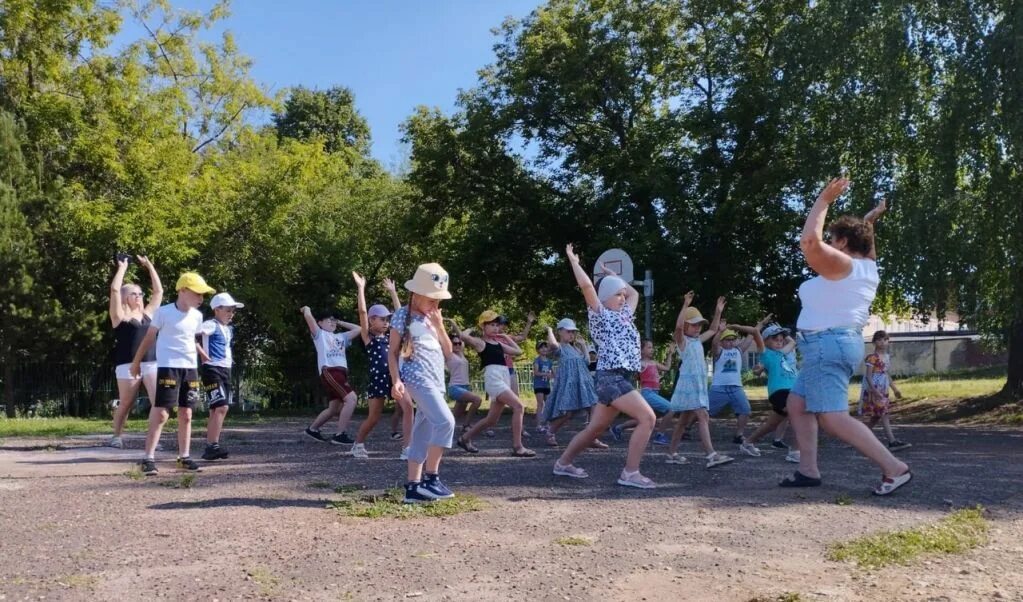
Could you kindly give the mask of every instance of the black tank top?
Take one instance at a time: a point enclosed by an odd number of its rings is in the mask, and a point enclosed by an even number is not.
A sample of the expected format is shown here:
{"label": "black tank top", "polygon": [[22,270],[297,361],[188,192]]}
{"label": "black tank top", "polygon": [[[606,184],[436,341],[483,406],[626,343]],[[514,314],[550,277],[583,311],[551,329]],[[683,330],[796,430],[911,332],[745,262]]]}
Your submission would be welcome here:
{"label": "black tank top", "polygon": [[501,345],[494,343],[485,342],[485,347],[479,354],[482,368],[485,368],[490,365],[498,365],[505,366],[504,352]]}
{"label": "black tank top", "polygon": [[[122,320],[114,330],[115,339],[114,354],[115,365],[119,365],[132,362],[137,351],[150,326],[151,318],[144,314],[140,322],[138,319]],[[147,352],[142,361],[149,362],[156,361],[155,344]]]}

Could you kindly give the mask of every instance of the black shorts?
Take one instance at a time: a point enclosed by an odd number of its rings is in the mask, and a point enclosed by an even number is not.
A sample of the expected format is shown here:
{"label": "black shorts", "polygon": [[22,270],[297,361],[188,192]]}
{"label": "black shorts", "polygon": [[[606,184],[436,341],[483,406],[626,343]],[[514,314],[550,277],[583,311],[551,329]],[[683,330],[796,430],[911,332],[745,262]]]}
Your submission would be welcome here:
{"label": "black shorts", "polygon": [[202,380],[202,386],[205,393],[209,409],[213,409],[224,406],[230,406],[233,402],[233,394],[231,380],[231,368],[217,366],[203,365],[201,370]]}
{"label": "black shorts", "polygon": [[534,394],[539,394],[550,395],[551,390],[550,387],[534,387],[533,392],[534,390]]}
{"label": "black shorts", "polygon": [[789,389],[779,389],[769,396],[769,401],[774,412],[782,416],[787,416],[787,401],[790,391]]}
{"label": "black shorts", "polygon": [[200,399],[200,383],[197,369],[191,368],[181,368],[157,367],[157,392],[154,406],[162,408],[170,408],[176,406],[182,408],[193,408]]}

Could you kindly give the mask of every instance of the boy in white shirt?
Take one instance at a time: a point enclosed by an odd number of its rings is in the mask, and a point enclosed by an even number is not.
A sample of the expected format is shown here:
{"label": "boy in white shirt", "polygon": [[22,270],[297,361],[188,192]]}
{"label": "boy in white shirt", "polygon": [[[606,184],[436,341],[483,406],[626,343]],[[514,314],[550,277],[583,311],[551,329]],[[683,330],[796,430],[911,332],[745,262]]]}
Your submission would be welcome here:
{"label": "boy in white shirt", "polygon": [[[331,310],[323,311],[316,320],[309,307],[303,306],[301,311],[308,327],[317,353],[318,370],[321,382],[328,396],[329,404],[305,431],[308,436],[318,441],[336,444],[353,444],[354,440],[349,437],[345,431],[349,422],[357,401],[357,395],[349,383],[346,354],[346,349],[361,332],[360,325],[345,322],[338,319]],[[320,433],[320,427],[333,416],[339,416],[337,433],[329,439]],[[338,326],[345,328],[345,332],[334,332]]]}
{"label": "boy in white shirt", "polygon": [[214,312],[214,318],[203,322],[200,328],[201,342],[199,350],[204,359],[201,368],[202,385],[207,397],[209,416],[207,428],[207,445],[201,459],[209,461],[228,458],[228,452],[220,447],[219,440],[229,407],[233,403],[232,380],[234,327],[230,325],[237,309],[243,308],[244,304],[236,301],[230,294],[224,292],[216,295],[210,300],[210,305]]}
{"label": "boy in white shirt", "polygon": [[157,394],[150,411],[145,451],[146,455],[141,464],[142,472],[147,475],[156,475],[155,452],[163,427],[169,416],[169,409],[176,405],[178,409],[178,467],[189,471],[200,471],[199,464],[189,458],[190,448],[192,411],[199,398],[199,378],[197,370],[197,347],[195,339],[203,320],[198,308],[202,303],[205,294],[215,292],[197,273],[187,272],[181,275],[176,284],[178,295],[175,302],[161,306],[153,317],[149,329],[139,347],[130,368],[131,375],[136,378],[141,372],[140,364],[149,348],[156,343],[157,381]]}

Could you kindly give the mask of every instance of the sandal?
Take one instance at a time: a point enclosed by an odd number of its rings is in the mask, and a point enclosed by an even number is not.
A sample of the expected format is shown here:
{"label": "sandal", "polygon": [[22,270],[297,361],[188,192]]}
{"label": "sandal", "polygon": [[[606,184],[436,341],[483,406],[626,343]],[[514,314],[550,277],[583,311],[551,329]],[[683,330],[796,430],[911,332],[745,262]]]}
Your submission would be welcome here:
{"label": "sandal", "polygon": [[780,487],[792,488],[803,487],[816,487],[821,486],[822,480],[818,478],[807,477],[797,470],[792,477],[788,477],[779,483]]}
{"label": "sandal", "polygon": [[652,489],[656,488],[656,484],[650,479],[644,476],[638,471],[631,472],[623,470],[617,482],[620,485],[644,489]]}
{"label": "sandal", "polygon": [[610,447],[599,439],[594,439],[589,445],[590,448],[597,449],[607,449]]}
{"label": "sandal", "polygon": [[478,454],[480,450],[470,442],[464,440],[463,438],[459,437],[456,442],[456,445],[461,448],[465,451],[472,454]]}
{"label": "sandal", "polygon": [[564,476],[574,478],[588,478],[588,473],[584,470],[571,464],[567,465],[562,465],[556,461],[553,470],[553,474],[557,476]]}
{"label": "sandal", "polygon": [[886,496],[891,494],[901,487],[909,482],[912,478],[912,473],[908,470],[900,476],[894,477],[884,477],[880,485],[873,491],[874,495],[881,496]]}
{"label": "sandal", "polygon": [[548,432],[546,436],[546,445],[550,447],[558,447],[559,445],[557,441],[554,433]]}
{"label": "sandal", "polygon": [[527,448],[523,447],[512,451],[512,456],[517,457],[531,458],[536,456],[536,452]]}

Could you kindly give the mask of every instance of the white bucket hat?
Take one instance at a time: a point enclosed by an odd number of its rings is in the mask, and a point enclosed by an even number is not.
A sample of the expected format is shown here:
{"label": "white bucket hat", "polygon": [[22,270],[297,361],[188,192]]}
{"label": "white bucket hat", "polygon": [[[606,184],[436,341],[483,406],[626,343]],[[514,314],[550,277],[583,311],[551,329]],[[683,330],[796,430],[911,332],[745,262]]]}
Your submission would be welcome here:
{"label": "white bucket hat", "polygon": [[433,299],[450,299],[452,294],[448,291],[449,275],[437,262],[419,265],[412,279],[405,282],[404,287],[410,292]]}
{"label": "white bucket hat", "polygon": [[557,324],[556,328],[559,330],[578,331],[578,329],[574,321],[568,318],[562,318]]}

